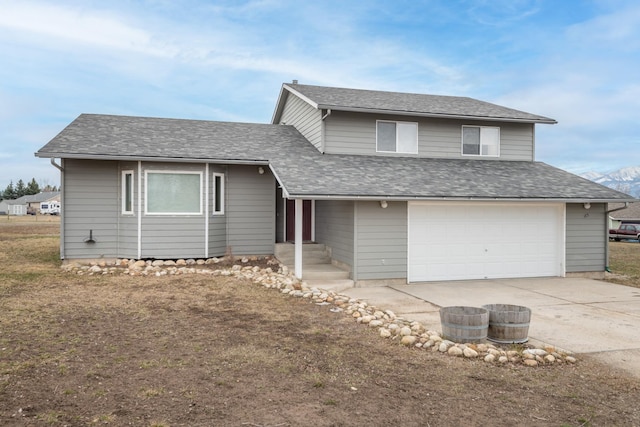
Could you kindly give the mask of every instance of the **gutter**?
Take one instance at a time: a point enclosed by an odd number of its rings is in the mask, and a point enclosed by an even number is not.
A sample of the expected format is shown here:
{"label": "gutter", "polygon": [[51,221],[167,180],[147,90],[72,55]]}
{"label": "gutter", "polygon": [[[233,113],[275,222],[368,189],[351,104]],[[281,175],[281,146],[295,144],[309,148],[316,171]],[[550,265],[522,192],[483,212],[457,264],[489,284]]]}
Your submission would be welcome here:
{"label": "gutter", "polygon": [[317,105],[316,108],[349,112],[380,114],[436,118],[442,118],[468,120],[477,120],[503,122],[529,123],[550,124],[557,124],[557,121],[552,119],[534,119],[518,118],[496,117],[492,117],[468,115],[436,113],[390,110],[385,110],[368,108],[348,107],[337,107],[334,105]]}
{"label": "gutter", "polygon": [[[169,162],[174,163],[211,163],[222,164],[245,165],[268,165],[270,161],[266,160],[222,159],[211,158],[207,159],[203,158],[180,158],[141,156],[98,155],[70,153],[41,153],[37,152],[34,156],[41,158],[63,158],[89,160],[104,160],[127,161]],[[55,163],[54,166],[58,167]]]}
{"label": "gutter", "polygon": [[578,199],[556,198],[524,198],[512,197],[508,198],[463,196],[459,197],[445,196],[395,196],[373,195],[333,195],[311,194],[298,194],[288,193],[288,198],[297,199],[334,200],[348,200],[379,201],[383,200],[392,201],[473,201],[496,202],[530,202],[534,203],[545,202],[568,203],[629,203],[629,201],[614,199]]}

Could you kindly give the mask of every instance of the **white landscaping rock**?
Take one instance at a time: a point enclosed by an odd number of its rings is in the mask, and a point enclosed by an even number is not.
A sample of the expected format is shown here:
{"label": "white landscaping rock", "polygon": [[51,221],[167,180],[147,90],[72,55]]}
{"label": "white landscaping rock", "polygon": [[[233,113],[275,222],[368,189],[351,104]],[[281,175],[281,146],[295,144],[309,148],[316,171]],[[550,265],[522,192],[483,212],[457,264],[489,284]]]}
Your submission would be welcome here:
{"label": "white landscaping rock", "polygon": [[391,331],[385,328],[380,328],[379,333],[382,338],[387,338],[391,337]]}
{"label": "white landscaping rock", "polygon": [[416,343],[417,337],[412,335],[405,335],[407,336],[403,336],[401,340],[401,344],[409,346],[410,346]]}
{"label": "white landscaping rock", "polygon": [[[61,267],[63,271],[80,275],[93,275],[122,274],[134,276],[158,276],[184,274],[205,274],[213,276],[232,276],[250,281],[264,287],[279,290],[281,294],[306,299],[320,306],[330,305],[329,310],[334,313],[343,312],[351,316],[359,323],[367,324],[373,328],[379,328],[379,335],[384,338],[398,339],[402,345],[444,353],[453,356],[469,358],[481,358],[488,363],[505,364],[510,362],[533,366],[567,363],[571,364],[576,363],[576,358],[550,347],[540,348],[525,348],[520,351],[503,349],[492,343],[483,342],[471,344],[456,343],[444,339],[438,331],[426,330],[422,323],[397,317],[393,311],[370,306],[367,302],[322,289],[310,288],[308,284],[297,279],[286,266],[281,266],[276,258],[268,259],[266,263],[276,267],[262,268],[256,265],[241,266],[237,264],[223,268],[211,266],[226,260],[221,258],[195,259],[149,260],[119,259],[109,265],[106,261],[102,260],[83,265],[77,262],[64,263]],[[257,261],[258,257],[245,258],[241,262]],[[212,268],[201,268],[206,265]]]}
{"label": "white landscaping rock", "polygon": [[452,356],[462,356],[464,352],[463,351],[460,347],[456,346],[451,346],[447,351],[448,354]]}
{"label": "white landscaping rock", "polygon": [[463,353],[464,357],[469,358],[474,358],[478,357],[478,352],[473,349],[469,347],[465,347],[463,351]]}

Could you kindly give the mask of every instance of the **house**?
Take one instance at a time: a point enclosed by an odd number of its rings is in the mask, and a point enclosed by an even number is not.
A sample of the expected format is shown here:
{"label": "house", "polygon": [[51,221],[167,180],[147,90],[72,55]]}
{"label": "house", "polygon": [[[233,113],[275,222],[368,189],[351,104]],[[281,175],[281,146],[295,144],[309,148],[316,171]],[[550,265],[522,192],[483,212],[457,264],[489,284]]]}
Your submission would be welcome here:
{"label": "house", "polygon": [[272,254],[287,242],[293,242],[295,274],[304,279],[308,264],[302,263],[311,242],[324,245],[333,265],[341,267],[358,284],[549,276],[603,273],[607,267],[608,203],[636,201],[631,197],[535,160],[535,125],[557,123],[552,119],[465,97],[439,96],[301,85],[295,82],[281,87],[271,124],[237,123],[87,114],[82,114],[35,154],[60,168],[62,188],[61,255],[63,259],[116,258],[154,259],[221,256],[230,249],[234,254]]}
{"label": "house", "polygon": [[18,199],[9,199],[0,201],[0,215],[7,215],[20,216],[27,215],[28,209],[27,205],[22,198]]}
{"label": "house", "polygon": [[613,204],[609,206],[609,228],[618,228],[621,224],[632,223],[640,224],[640,203],[625,204],[621,204]]}
{"label": "house", "polygon": [[33,212],[41,212],[42,208],[42,204],[54,204],[59,205],[61,196],[59,191],[50,191],[48,192],[41,192],[37,194],[33,195],[25,196],[28,207],[29,210]]}
{"label": "house", "polygon": [[3,212],[10,215],[25,215],[28,213],[35,213],[40,212],[40,206],[42,202],[60,202],[60,192],[56,191],[54,192],[43,192],[33,195],[25,195],[16,199],[0,201],[0,213]]}

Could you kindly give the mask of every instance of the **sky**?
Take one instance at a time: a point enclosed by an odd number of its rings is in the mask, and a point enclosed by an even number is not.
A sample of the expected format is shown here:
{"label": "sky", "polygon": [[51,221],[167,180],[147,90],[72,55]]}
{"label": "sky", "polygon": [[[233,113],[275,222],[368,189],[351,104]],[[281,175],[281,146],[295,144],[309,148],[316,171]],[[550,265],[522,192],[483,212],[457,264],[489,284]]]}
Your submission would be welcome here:
{"label": "sky", "polygon": [[59,171],[46,160],[33,155],[81,113],[93,113],[263,123],[270,122],[281,85],[295,79],[304,84],[471,97],[552,118],[559,124],[536,126],[536,159],[577,174],[589,171],[609,172],[622,167],[640,165],[640,3],[636,0],[255,0],[220,0],[58,0],[52,1],[0,0],[0,191],[11,182],[36,180],[42,185],[60,185]]}

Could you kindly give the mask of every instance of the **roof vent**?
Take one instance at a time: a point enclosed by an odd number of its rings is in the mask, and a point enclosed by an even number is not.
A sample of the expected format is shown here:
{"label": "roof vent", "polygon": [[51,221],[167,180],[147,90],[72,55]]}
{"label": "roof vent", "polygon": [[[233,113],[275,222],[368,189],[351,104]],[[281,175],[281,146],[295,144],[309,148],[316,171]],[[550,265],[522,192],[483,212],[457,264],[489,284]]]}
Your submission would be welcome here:
{"label": "roof vent", "polygon": [[295,78],[292,82],[292,84],[298,84],[298,80],[296,79]]}

